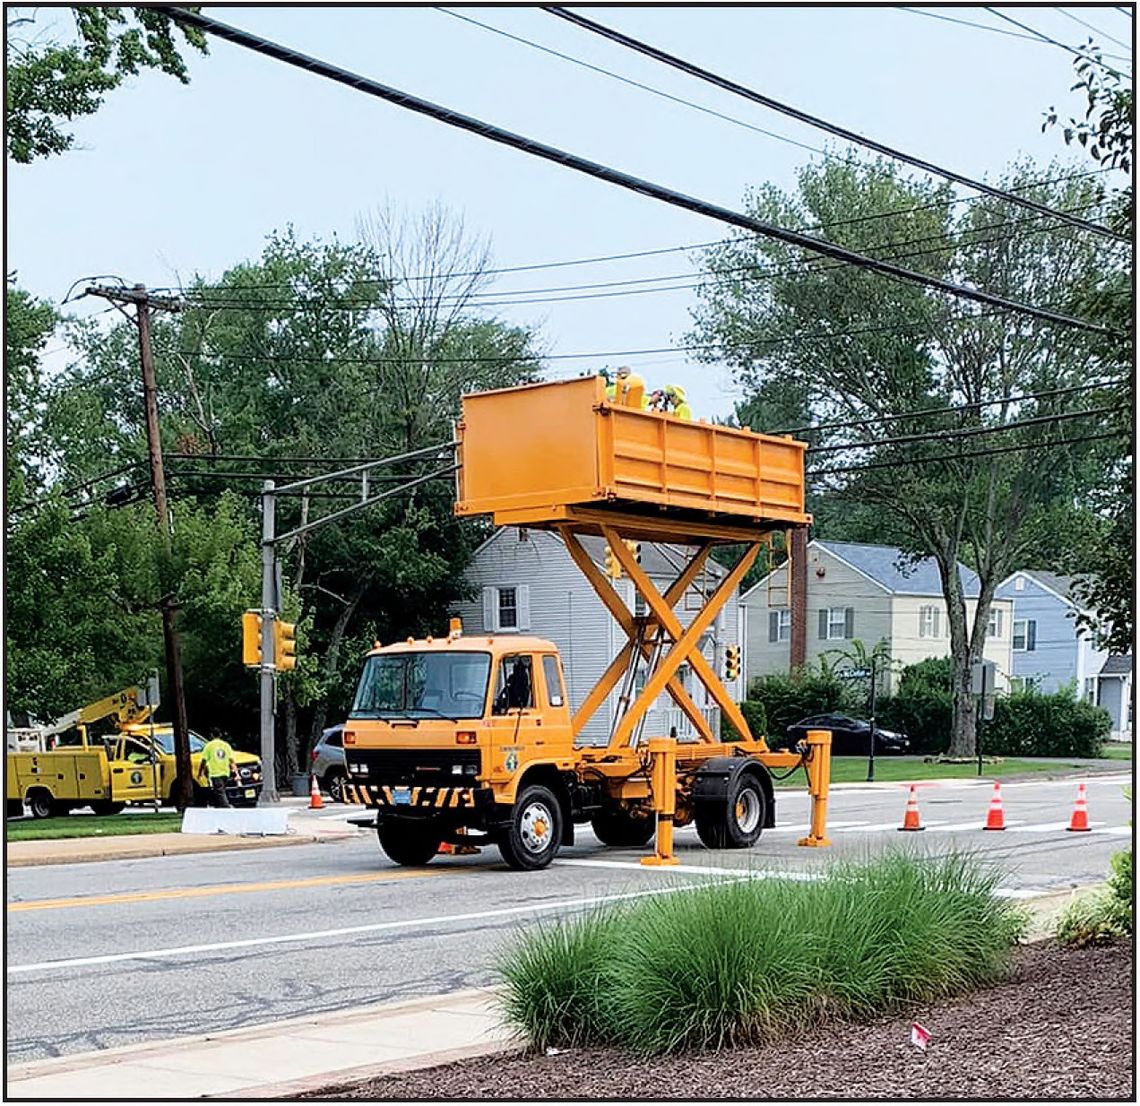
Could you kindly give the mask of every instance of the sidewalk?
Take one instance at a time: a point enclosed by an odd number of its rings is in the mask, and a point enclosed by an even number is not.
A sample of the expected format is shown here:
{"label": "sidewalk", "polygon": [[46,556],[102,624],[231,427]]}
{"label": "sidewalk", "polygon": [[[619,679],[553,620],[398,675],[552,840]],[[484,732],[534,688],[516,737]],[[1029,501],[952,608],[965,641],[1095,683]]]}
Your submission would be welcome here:
{"label": "sidewalk", "polygon": [[[6,1093],[9,1098],[60,1099],[158,1099],[172,1097],[287,1098],[343,1083],[523,1047],[501,1023],[494,1006],[495,989],[489,988],[357,1008],[241,1029],[87,1053],[8,1067]],[[1022,901],[1034,917],[1029,939],[1043,939],[1062,910],[1075,897],[1091,887],[1055,892]]]}
{"label": "sidewalk", "polygon": [[337,841],[355,838],[361,831],[334,817],[317,817],[306,809],[297,809],[290,812],[288,836],[267,836],[212,834],[183,834],[176,832],[6,842],[7,867],[95,862],[255,848],[277,847]]}

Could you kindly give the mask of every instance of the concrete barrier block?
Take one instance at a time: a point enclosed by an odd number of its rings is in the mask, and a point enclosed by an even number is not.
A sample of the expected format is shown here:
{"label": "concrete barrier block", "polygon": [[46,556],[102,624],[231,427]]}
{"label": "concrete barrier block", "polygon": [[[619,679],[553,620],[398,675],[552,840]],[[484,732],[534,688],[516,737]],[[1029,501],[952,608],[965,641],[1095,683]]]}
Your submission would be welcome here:
{"label": "concrete barrier block", "polygon": [[181,829],[182,834],[281,835],[288,834],[288,809],[258,808],[245,809],[205,808],[187,808],[184,813]]}

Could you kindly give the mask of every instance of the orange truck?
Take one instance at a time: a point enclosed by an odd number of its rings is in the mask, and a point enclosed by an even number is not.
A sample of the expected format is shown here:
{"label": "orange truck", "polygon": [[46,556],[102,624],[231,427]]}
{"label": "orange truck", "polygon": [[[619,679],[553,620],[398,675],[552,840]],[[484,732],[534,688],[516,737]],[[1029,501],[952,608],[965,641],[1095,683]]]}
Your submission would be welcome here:
{"label": "orange truck", "polygon": [[[797,750],[773,751],[749,725],[699,648],[700,640],[773,533],[804,525],[803,443],[613,404],[598,377],[466,395],[458,431],[457,515],[490,515],[495,523],[553,530],[626,635],[626,642],[582,704],[569,704],[558,649],[548,640],[511,634],[465,634],[455,619],[446,635],[377,646],[368,654],[344,733],[348,799],[369,809],[356,823],[375,825],[383,852],[400,865],[426,865],[444,844],[495,844],[510,867],[543,869],[586,822],[604,844],[638,848],[657,838],[648,863],[673,863],[673,827],[694,823],[701,840],[711,848],[747,848],[776,822],[771,769],[804,767],[812,803],[811,824],[800,845],[826,846],[826,811],[830,766],[830,733],[812,730]],[[744,550],[687,626],[674,611],[718,544]],[[691,552],[672,585],[661,593],[641,568],[632,546],[643,540],[683,545]],[[581,545],[581,535],[601,535],[645,603],[646,615],[634,615]],[[641,722],[661,694],[669,694],[693,724],[697,740],[683,743],[661,734],[641,741]],[[607,747],[579,745],[578,735],[619,685],[630,689],[644,675],[642,692],[620,699]],[[677,676],[682,663],[703,683],[735,733],[727,741],[713,731]]]}

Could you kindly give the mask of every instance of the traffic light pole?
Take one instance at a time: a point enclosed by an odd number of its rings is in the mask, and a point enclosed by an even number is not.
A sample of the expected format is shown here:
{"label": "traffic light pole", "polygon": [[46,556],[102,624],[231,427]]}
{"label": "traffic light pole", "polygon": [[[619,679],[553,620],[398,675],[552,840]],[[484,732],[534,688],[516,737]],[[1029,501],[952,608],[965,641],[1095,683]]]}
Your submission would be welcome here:
{"label": "traffic light pole", "polygon": [[262,585],[261,608],[261,662],[259,668],[260,696],[260,747],[263,782],[260,803],[266,805],[278,803],[275,749],[275,695],[274,628],[279,598],[276,593],[275,480],[264,481],[262,497]]}

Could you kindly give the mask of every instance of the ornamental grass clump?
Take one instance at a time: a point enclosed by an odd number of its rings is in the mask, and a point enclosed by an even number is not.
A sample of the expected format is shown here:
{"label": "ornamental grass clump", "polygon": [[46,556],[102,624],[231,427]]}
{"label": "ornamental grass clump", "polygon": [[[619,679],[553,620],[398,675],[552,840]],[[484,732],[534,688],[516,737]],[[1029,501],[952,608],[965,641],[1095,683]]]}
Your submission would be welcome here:
{"label": "ornamental grass clump", "polygon": [[930,1001],[991,983],[1006,973],[1012,948],[1024,930],[1024,917],[1010,902],[994,897],[996,875],[969,858],[892,855],[866,863],[840,865],[818,880],[741,878],[690,888],[680,886],[603,914],[560,923],[528,934],[503,962],[506,1016],[538,1047],[606,1043],[649,1054],[762,1043],[839,1020],[864,1020],[910,1003]]}

